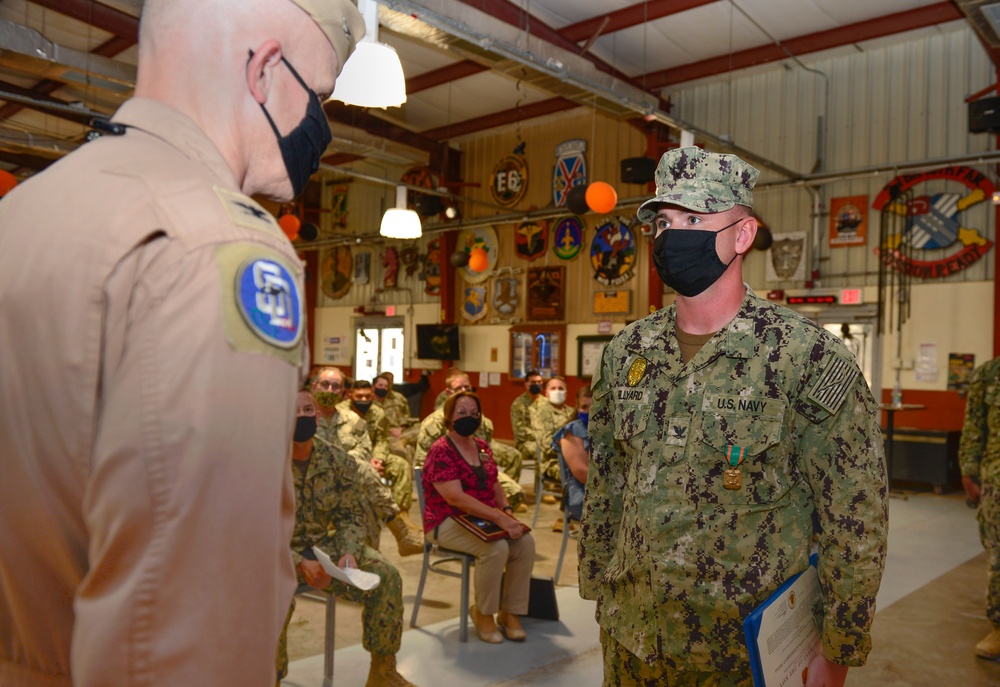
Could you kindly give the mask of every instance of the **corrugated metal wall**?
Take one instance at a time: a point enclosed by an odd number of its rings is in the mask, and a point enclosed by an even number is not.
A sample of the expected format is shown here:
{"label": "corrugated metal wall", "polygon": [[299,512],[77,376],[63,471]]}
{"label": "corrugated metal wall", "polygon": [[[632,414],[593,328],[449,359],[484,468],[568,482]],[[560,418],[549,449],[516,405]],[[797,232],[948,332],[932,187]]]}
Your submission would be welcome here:
{"label": "corrugated metal wall", "polygon": [[[789,60],[786,68],[769,67],[725,83],[702,83],[676,89],[668,92],[677,117],[717,134],[728,134],[735,143],[804,175],[814,172],[850,172],[876,166],[886,167],[994,150],[995,135],[968,133],[965,97],[996,82],[996,74],[985,52],[969,28],[957,24],[948,31],[927,33],[903,44],[865,47],[865,51],[804,60],[801,66]],[[819,270],[819,285],[835,287],[877,284],[879,213],[870,204],[895,174],[891,171],[821,185],[819,242],[813,234],[813,198],[805,189],[766,190],[767,183],[782,180],[775,172],[763,171],[755,197],[755,210],[775,234],[808,231],[810,268]],[[858,247],[828,247],[830,201],[836,197],[868,196],[868,242]],[[994,240],[994,208],[988,199],[973,205],[959,215],[960,224]],[[746,263],[745,274],[755,290],[803,288],[803,282],[767,282],[765,272],[766,253],[754,252]],[[984,259],[943,281],[987,280],[994,278],[995,250]],[[942,180],[916,187],[915,193],[968,192],[961,184]],[[921,260],[934,260],[956,252],[954,247],[916,252]],[[996,182],[997,174],[992,164],[974,167]]]}

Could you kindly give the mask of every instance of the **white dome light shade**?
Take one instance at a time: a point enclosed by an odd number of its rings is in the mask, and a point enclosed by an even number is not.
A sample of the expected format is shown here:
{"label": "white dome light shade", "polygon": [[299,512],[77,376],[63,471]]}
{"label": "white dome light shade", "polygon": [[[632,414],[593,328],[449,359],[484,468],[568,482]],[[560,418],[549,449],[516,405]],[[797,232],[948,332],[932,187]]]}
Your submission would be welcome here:
{"label": "white dome light shade", "polygon": [[423,234],[419,216],[415,211],[399,208],[391,208],[386,211],[381,221],[380,232],[383,237],[398,239],[417,239]]}
{"label": "white dome light shade", "polygon": [[381,43],[363,40],[357,44],[355,51],[347,61],[343,70],[335,82],[335,89],[331,98],[352,105],[363,107],[398,107],[407,101],[405,80],[401,64],[396,52],[391,46]]}

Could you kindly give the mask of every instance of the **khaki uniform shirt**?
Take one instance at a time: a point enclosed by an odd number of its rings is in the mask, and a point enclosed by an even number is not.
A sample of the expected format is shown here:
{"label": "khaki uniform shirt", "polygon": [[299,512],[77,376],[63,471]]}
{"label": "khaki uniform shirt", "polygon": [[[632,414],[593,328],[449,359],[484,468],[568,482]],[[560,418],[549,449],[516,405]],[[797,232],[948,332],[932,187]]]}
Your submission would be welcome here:
{"label": "khaki uniform shirt", "polygon": [[[852,355],[837,338],[790,311],[758,298],[749,290],[738,314],[685,365],[674,334],[676,310],[672,305],[626,327],[607,345],[593,382],[594,398],[590,418],[591,459],[579,547],[580,595],[597,600],[599,625],[636,656],[647,661],[659,659],[680,670],[749,672],[742,620],[788,578],[808,566],[815,510],[820,528],[818,573],[823,597],[820,633],[826,657],[847,666],[863,664],[871,646],[869,631],[886,554],[886,472],[877,405]],[[742,453],[740,489],[725,489],[723,474]]]}
{"label": "khaki uniform shirt", "polygon": [[305,372],[302,265],[271,215],[243,194],[221,154],[189,118],[155,100],[133,99],[124,104],[114,119],[129,126],[125,134],[93,141],[9,193],[0,204],[0,467],[0,580],[0,685],[273,685],[275,648],[296,582],[288,547],[294,514],[290,451],[297,387]]}

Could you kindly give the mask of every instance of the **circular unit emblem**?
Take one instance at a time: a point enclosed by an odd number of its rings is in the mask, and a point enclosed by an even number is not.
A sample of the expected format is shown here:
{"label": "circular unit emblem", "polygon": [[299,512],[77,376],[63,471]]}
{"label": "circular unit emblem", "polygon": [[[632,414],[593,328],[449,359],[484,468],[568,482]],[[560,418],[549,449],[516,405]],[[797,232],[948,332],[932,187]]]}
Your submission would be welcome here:
{"label": "circular unit emblem", "polygon": [[303,305],[294,277],[285,266],[275,261],[261,258],[250,258],[243,263],[237,272],[236,283],[236,298],[240,312],[250,329],[262,340],[277,347],[287,349],[295,347],[301,341],[303,326]]}
{"label": "circular unit emblem", "polygon": [[528,181],[528,172],[526,160],[521,155],[511,154],[505,156],[495,165],[491,174],[490,185],[490,193],[494,202],[501,206],[508,207],[514,206],[522,200],[526,193]]}
{"label": "circular unit emblem", "polygon": [[559,220],[553,233],[553,245],[552,250],[557,257],[563,260],[569,260],[575,257],[580,253],[583,243],[583,222],[578,216],[568,216]]}

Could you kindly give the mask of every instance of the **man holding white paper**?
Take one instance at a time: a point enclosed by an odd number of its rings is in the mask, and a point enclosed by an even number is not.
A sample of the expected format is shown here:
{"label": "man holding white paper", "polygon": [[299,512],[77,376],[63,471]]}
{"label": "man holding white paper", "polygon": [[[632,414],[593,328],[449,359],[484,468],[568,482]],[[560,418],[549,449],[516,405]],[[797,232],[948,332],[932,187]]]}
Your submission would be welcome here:
{"label": "man holding white paper", "polygon": [[[395,656],[401,645],[403,613],[401,579],[397,569],[376,550],[366,545],[365,518],[366,505],[357,483],[359,466],[356,460],[341,449],[316,437],[317,411],[313,395],[306,391],[299,391],[297,399],[297,414],[292,456],[292,468],[296,497],[296,518],[291,544],[291,554],[300,581],[343,599],[363,604],[363,647],[373,655],[366,687],[414,687],[397,672]],[[342,568],[358,568],[378,575],[380,582],[373,589],[365,590],[331,578],[312,548],[318,547]],[[290,609],[278,649],[278,678],[283,677],[287,671],[287,627],[292,615]]]}
{"label": "man holding white paper", "polygon": [[652,258],[660,278],[677,293],[674,304],[627,326],[608,343],[592,381],[593,399],[589,425],[591,452],[579,547],[580,594],[596,601],[605,661],[604,685],[666,684],[747,687],[753,684],[743,627],[744,619],[791,577],[807,568],[815,513],[820,527],[818,572],[823,601],[819,631],[823,652],[810,662],[807,687],[841,687],[849,666],[863,665],[871,646],[870,627],[886,554],[886,474],[877,405],[852,355],[839,340],[799,315],[756,296],[743,280],[741,267],[757,233],[751,193],[759,172],[741,159],[688,147],[667,152],[655,172],[656,196],[639,207],[638,218],[656,229]]}

